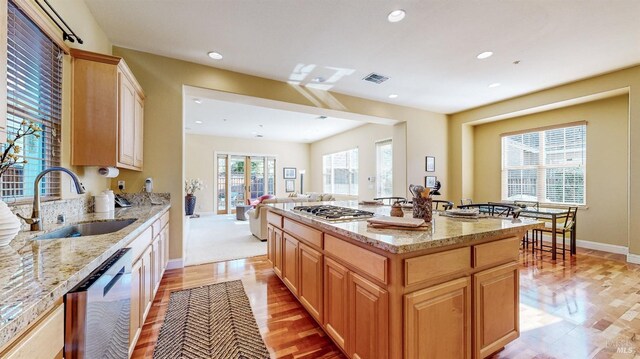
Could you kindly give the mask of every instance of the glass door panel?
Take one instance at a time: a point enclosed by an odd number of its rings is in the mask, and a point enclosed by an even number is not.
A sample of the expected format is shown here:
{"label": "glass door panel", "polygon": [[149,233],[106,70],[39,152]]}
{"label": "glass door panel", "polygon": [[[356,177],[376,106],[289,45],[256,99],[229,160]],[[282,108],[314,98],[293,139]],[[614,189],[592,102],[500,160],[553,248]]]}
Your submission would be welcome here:
{"label": "glass door panel", "polygon": [[233,214],[237,205],[245,203],[246,177],[246,156],[230,156],[229,167],[229,196],[230,200],[229,205]]}
{"label": "glass door panel", "polygon": [[265,157],[250,157],[250,166],[251,170],[250,175],[250,198],[253,199],[257,198],[265,194]]}
{"label": "glass door panel", "polygon": [[224,214],[228,213],[227,202],[227,155],[220,155],[217,159],[217,210],[218,214]]}

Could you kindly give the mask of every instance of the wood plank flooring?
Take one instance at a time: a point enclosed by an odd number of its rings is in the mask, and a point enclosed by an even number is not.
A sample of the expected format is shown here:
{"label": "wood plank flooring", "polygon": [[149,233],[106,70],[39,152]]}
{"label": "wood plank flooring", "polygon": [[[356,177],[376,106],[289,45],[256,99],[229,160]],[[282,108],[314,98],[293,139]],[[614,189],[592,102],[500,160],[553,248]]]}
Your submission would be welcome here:
{"label": "wood plank flooring", "polygon": [[[623,256],[595,251],[579,249],[578,255],[565,261],[552,262],[548,253],[541,258],[539,254],[521,253],[520,269],[521,281],[520,307],[521,317],[521,336],[493,358],[640,358],[640,266],[627,264]],[[166,271],[132,358],[152,358],[153,350],[168,304],[170,292],[225,281],[238,279],[242,280],[256,318],[260,331],[273,358],[344,358],[340,351],[328,338],[272,271],[265,257],[254,258],[202,265]]]}

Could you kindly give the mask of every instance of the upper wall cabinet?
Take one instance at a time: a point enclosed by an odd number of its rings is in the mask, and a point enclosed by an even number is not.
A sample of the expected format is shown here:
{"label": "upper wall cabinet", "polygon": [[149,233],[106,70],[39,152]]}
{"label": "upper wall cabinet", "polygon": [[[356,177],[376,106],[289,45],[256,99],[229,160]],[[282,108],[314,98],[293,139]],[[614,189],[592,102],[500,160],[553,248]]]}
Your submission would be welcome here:
{"label": "upper wall cabinet", "polygon": [[122,58],[79,50],[71,49],[73,61],[72,116],[72,149],[71,164],[85,166],[110,166],[141,171],[143,166],[143,129],[144,95],[141,87]]}

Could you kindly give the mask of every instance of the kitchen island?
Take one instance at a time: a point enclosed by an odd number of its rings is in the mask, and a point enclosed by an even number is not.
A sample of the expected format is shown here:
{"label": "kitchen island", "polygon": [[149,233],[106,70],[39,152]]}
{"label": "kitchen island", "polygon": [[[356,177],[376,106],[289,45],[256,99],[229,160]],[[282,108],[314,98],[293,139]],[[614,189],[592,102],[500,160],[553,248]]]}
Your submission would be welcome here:
{"label": "kitchen island", "polygon": [[[341,350],[350,358],[486,358],[519,336],[519,291],[518,260],[520,241],[526,231],[543,226],[539,221],[500,218],[456,219],[435,214],[430,227],[423,231],[368,228],[366,220],[331,221],[294,211],[295,203],[270,204],[268,215],[268,258],[278,276]],[[333,202],[330,204],[373,212],[377,215],[389,215],[389,206],[360,206],[355,202]]]}

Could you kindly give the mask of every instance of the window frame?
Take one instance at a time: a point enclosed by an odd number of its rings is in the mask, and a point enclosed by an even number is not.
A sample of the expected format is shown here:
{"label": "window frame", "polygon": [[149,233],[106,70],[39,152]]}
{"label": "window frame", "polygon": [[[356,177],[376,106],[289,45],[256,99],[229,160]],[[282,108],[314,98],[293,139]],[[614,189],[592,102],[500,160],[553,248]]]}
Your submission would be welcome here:
{"label": "window frame", "polygon": [[[355,147],[344,150],[325,154],[322,155],[322,187],[323,193],[327,193],[339,195],[355,196],[359,196],[359,181],[360,171],[359,166],[359,147]],[[355,151],[356,158],[355,165],[356,163],[355,172],[355,181],[349,180],[347,184],[348,186],[348,193],[339,193],[335,191],[336,184],[335,183],[335,173],[332,166],[331,169],[330,191],[326,187],[327,185],[325,181],[326,172],[325,163],[325,157],[333,158],[333,156],[344,153],[347,155],[347,169],[349,172],[349,178],[354,175],[352,166],[349,160],[350,152],[352,152]],[[355,185],[356,191],[352,194],[352,186]],[[331,161],[333,164],[333,159]]]}
{"label": "window frame", "polygon": [[[393,141],[390,137],[389,139],[382,140],[375,142],[376,156],[376,197],[389,197],[393,196],[393,145]],[[386,145],[391,146],[391,156],[392,156],[390,172],[391,178],[391,190],[389,194],[385,194],[381,193],[381,189],[382,183],[381,178],[382,168],[380,152],[380,148]]]}
{"label": "window frame", "polygon": [[[587,192],[587,179],[588,125],[587,121],[572,122],[519,131],[500,134],[501,156],[501,200],[506,201],[514,200],[508,197],[509,190],[508,175],[508,170],[536,170],[536,201],[548,207],[556,207],[560,208],[576,206],[582,208],[587,208],[588,203]],[[544,143],[545,139],[545,132],[558,129],[564,129],[584,126],[584,146],[582,152],[583,163],[577,165],[557,164],[546,164],[546,151]],[[547,170],[556,168],[564,169],[573,168],[583,168],[583,203],[575,202],[557,202],[547,201]],[[538,164],[532,165],[508,166],[506,163],[507,159],[505,155],[506,147],[505,141],[508,137],[527,134],[539,133],[539,143]]]}

